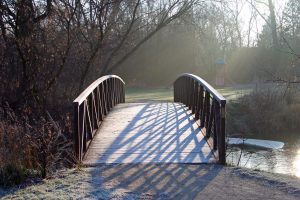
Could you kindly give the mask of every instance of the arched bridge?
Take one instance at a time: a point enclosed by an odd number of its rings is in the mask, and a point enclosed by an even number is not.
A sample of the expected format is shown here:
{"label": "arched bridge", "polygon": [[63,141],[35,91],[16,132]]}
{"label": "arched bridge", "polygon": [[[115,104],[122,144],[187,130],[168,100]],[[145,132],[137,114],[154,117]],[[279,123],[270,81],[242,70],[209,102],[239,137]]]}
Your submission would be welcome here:
{"label": "arched bridge", "polygon": [[165,102],[155,103],[151,102],[137,103],[125,103],[125,93],[124,82],[120,77],[113,75],[103,76],[94,82],[74,100],[74,144],[76,155],[79,161],[86,165],[96,165],[102,163],[217,163],[226,164],[225,147],[225,109],[226,101],[224,97],[205,81],[199,77],[191,74],[181,74],[174,83],[174,102]]}

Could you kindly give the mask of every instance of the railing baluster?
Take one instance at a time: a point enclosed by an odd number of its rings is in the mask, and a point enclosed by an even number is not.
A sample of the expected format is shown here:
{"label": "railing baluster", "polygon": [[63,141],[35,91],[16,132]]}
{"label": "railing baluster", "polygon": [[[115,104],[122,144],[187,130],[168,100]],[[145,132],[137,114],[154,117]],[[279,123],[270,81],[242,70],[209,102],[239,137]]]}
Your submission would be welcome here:
{"label": "railing baluster", "polygon": [[109,92],[110,96],[110,109],[112,109],[114,105],[114,91],[113,82],[113,78],[108,80],[110,81],[110,90]]}
{"label": "railing baluster", "polygon": [[191,108],[192,114],[195,114],[195,104],[196,106],[195,98],[196,94],[195,89],[195,82],[192,78],[191,81],[192,81],[191,88]]}
{"label": "railing baluster", "polygon": [[204,127],[204,123],[202,121],[203,117],[204,119],[204,114],[203,109],[204,111],[203,107],[204,103],[203,104],[204,100],[204,97],[203,92],[204,94],[204,89],[202,85],[200,85],[200,89],[199,100],[199,108],[200,114],[199,112],[200,120],[200,124],[201,122],[200,126],[203,127]]}
{"label": "railing baluster", "polygon": [[203,97],[204,101],[202,107],[201,122],[201,127],[205,127],[206,123],[204,122],[206,122],[206,118],[208,113],[207,112],[209,104],[209,99],[210,97],[209,92],[208,94],[206,90],[205,92],[201,93],[205,96]]}
{"label": "railing baluster", "polygon": [[209,137],[211,136],[211,132],[214,119],[214,112],[215,114],[214,109],[216,103],[217,103],[215,99],[213,99],[212,102],[210,109],[210,116],[208,122],[208,126],[206,132],[206,136]]}
{"label": "railing baluster", "polygon": [[120,103],[125,103],[125,87],[126,86],[122,85],[122,102]]}
{"label": "railing baluster", "polygon": [[99,108],[98,112],[99,110],[98,116],[99,114],[99,121],[103,121],[103,114],[104,116],[103,109],[103,99],[101,95],[102,95],[101,88],[101,84],[97,86],[97,92],[98,90],[97,94],[98,98],[97,96],[97,101],[96,101],[98,104]]}
{"label": "railing baluster", "polygon": [[196,91],[195,89],[196,97],[196,105],[195,116],[195,120],[199,120],[200,118],[199,114],[200,116],[200,90],[199,90],[200,88],[198,82],[196,82]]}
{"label": "railing baluster", "polygon": [[110,83],[109,79],[105,81],[105,90],[106,98],[105,96],[106,100],[106,104],[107,114],[109,112],[111,107],[110,104],[110,95],[109,90],[110,92],[110,86],[109,88],[110,84]]}
{"label": "railing baluster", "polygon": [[115,80],[113,77],[112,82],[112,92],[111,90],[112,94],[112,107],[116,105],[116,97],[115,93],[116,91],[115,84]]}
{"label": "railing baluster", "polygon": [[116,102],[117,104],[120,103],[120,83],[118,79],[116,79],[116,94],[117,98],[116,96]]}
{"label": "railing baluster", "polygon": [[205,112],[206,114],[205,118],[206,116],[205,123],[205,127],[208,128],[209,121],[210,115],[210,104],[211,106],[210,101],[211,97],[209,92],[207,90],[205,93],[205,98],[206,108]]}
{"label": "railing baluster", "polygon": [[213,141],[213,150],[217,150],[218,149],[217,140],[218,139],[217,134],[217,129],[216,122],[217,124],[216,120],[217,122],[216,118],[216,114],[215,109],[217,107],[214,107],[214,126]]}
{"label": "railing baluster", "polygon": [[193,97],[192,96],[192,89],[193,91],[192,84],[192,79],[189,78],[188,84],[187,88],[188,86],[188,107],[190,111],[192,107],[192,101]]}

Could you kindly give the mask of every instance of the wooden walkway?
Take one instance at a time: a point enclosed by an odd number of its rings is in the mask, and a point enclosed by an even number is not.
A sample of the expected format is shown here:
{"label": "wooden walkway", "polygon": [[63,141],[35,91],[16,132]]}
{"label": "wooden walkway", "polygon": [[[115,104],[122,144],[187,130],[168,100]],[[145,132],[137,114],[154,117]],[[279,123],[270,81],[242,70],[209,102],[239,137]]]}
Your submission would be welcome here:
{"label": "wooden walkway", "polygon": [[217,160],[214,153],[204,138],[200,128],[195,122],[193,117],[190,112],[183,104],[175,103],[125,103],[116,105],[105,118],[101,126],[94,137],[84,157],[83,162],[84,165],[95,165],[103,163],[215,163]]}

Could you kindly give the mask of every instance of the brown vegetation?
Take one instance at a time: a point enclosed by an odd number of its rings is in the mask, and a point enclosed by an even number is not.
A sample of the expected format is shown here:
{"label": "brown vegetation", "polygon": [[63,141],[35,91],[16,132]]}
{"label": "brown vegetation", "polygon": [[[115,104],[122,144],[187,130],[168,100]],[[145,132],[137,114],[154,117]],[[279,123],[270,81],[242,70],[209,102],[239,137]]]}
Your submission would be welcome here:
{"label": "brown vegetation", "polygon": [[278,86],[274,86],[270,88],[259,88],[233,102],[230,102],[228,106],[228,133],[236,136],[260,138],[263,139],[277,139],[288,142],[295,142],[293,136],[300,130],[300,120],[299,116],[300,110],[300,101],[299,93],[294,89]]}
{"label": "brown vegetation", "polygon": [[74,163],[74,158],[72,154],[72,144],[67,137],[67,131],[63,135],[59,126],[52,120],[51,116],[48,116],[48,119],[42,118],[37,119],[30,113],[32,112],[30,107],[23,107],[17,114],[11,109],[7,103],[0,106],[0,167],[0,184],[5,185],[16,183],[18,183],[28,175],[27,170],[36,170],[35,173],[41,177],[45,177],[58,168],[63,166],[67,166]]}

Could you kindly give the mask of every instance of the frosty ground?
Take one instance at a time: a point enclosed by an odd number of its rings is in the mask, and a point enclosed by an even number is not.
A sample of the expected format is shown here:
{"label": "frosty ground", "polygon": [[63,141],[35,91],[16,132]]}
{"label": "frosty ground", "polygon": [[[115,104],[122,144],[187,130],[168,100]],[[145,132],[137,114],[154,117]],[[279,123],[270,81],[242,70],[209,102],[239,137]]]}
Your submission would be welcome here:
{"label": "frosty ground", "polygon": [[226,167],[218,165],[213,165],[165,164],[119,164],[117,165],[105,165],[94,167],[70,169],[57,172],[54,176],[39,183],[22,188],[17,187],[8,189],[0,188],[0,196],[4,199],[279,199],[300,199],[300,179],[296,177],[292,177],[283,175],[266,173],[233,167]]}

